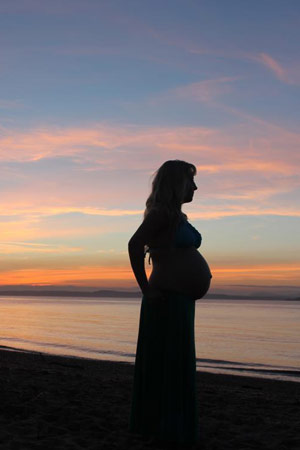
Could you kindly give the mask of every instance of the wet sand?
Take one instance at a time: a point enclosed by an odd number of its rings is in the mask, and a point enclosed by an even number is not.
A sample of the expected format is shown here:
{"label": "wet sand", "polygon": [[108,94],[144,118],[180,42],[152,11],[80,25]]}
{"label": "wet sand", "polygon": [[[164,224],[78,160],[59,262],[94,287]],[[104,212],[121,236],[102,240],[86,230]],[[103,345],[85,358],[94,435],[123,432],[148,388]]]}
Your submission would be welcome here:
{"label": "wet sand", "polygon": [[[127,430],[129,417],[134,366],[129,364],[50,355],[38,353],[14,352],[0,349],[0,450],[54,449],[73,450],[82,449],[88,450],[123,449],[158,449],[164,446],[131,434]],[[197,385],[199,420],[199,442],[196,448],[206,450],[224,450],[228,449],[245,450],[275,449],[280,450],[300,449],[300,383],[204,373],[197,373]]]}

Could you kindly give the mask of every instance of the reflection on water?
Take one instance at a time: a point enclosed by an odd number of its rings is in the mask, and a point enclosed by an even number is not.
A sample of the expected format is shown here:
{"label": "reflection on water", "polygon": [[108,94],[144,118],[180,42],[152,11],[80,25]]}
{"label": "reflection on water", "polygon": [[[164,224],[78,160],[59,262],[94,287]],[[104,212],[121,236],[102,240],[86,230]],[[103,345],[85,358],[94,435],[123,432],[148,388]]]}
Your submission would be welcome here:
{"label": "reflection on water", "polygon": [[[4,346],[57,354],[122,361],[134,362],[139,321],[140,299],[106,299],[39,297],[0,297],[0,346]],[[207,300],[197,301],[196,307],[195,328],[198,370],[222,373],[234,373],[255,376],[259,376],[300,381],[299,344],[300,303],[289,301],[253,301]]]}

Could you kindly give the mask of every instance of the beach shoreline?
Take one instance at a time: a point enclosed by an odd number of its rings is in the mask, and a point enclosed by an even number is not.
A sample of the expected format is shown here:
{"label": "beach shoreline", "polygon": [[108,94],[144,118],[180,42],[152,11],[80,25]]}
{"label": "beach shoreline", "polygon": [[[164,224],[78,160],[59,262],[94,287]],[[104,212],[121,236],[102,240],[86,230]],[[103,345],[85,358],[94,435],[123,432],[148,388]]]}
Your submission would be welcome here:
{"label": "beach shoreline", "polygon": [[[141,437],[128,433],[128,427],[133,379],[134,365],[126,362],[118,362],[69,356],[61,356],[29,351],[19,351],[0,348],[0,412],[1,427],[0,436],[0,450],[12,449],[21,450],[53,448],[66,450],[89,449],[154,449],[162,447],[150,441],[144,441]],[[199,420],[199,449],[257,449],[300,449],[299,428],[300,384],[292,381],[275,380],[234,375],[224,375],[197,371],[197,396]]]}

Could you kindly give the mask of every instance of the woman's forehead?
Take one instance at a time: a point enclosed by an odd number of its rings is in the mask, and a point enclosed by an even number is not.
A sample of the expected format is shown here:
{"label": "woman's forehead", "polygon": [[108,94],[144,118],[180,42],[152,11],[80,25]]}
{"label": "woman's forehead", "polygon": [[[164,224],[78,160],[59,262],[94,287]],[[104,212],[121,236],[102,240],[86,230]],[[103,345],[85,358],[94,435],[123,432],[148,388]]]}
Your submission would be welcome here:
{"label": "woman's forehead", "polygon": [[188,173],[190,177],[191,175],[192,179],[195,175],[194,169],[191,167],[190,167]]}

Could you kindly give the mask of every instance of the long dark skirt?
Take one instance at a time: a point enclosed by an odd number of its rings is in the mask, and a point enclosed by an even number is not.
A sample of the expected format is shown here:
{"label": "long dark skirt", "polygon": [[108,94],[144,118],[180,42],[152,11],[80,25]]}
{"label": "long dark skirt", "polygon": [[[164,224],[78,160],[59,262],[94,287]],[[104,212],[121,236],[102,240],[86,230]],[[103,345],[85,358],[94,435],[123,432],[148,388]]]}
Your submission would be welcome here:
{"label": "long dark skirt", "polygon": [[148,437],[154,437],[161,441],[187,445],[196,443],[198,426],[196,400],[196,364],[194,331],[195,301],[185,295],[164,290],[166,301],[153,305],[143,296],[141,307],[138,339],[136,355],[131,413],[129,431]]}

